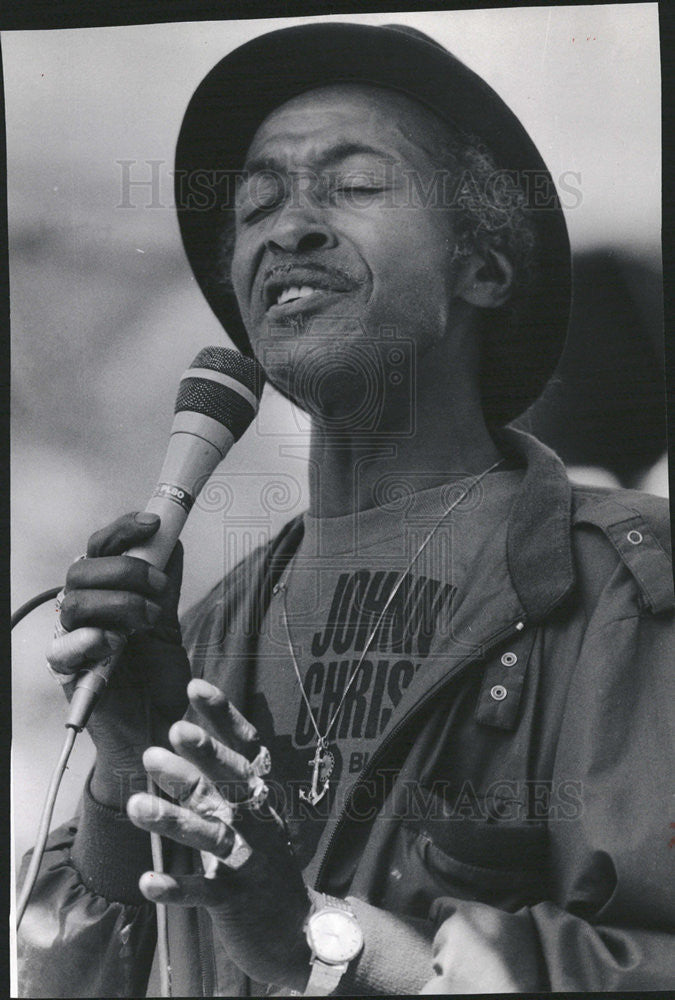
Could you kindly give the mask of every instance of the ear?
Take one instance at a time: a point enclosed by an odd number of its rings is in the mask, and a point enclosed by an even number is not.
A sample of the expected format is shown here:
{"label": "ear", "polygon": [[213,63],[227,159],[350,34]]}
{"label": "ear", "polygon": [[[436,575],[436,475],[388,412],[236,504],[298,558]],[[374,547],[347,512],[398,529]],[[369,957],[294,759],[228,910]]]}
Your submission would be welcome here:
{"label": "ear", "polygon": [[481,308],[498,308],[508,300],[511,294],[514,278],[514,267],[509,257],[499,249],[489,248],[481,252],[475,251],[465,260],[456,289],[456,295],[471,305]]}

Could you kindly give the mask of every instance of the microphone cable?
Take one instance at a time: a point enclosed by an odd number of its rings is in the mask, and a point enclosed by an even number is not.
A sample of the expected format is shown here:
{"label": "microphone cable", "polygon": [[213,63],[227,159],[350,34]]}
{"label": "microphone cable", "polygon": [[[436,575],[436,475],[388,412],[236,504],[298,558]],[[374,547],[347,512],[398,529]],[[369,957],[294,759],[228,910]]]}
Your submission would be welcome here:
{"label": "microphone cable", "polygon": [[31,612],[47,601],[56,599],[62,587],[56,587],[45,591],[41,592],[22,605],[11,617],[10,622],[10,629],[12,629]]}
{"label": "microphone cable", "polygon": [[[17,904],[16,928],[18,932],[40,869],[48,837],[57,795],[77,736],[82,730],[71,723],[66,723],[67,731],[59,758],[52,774],[41,816],[36,841]],[[160,996],[171,997],[171,965],[168,941],[166,904],[156,903],[158,962],[160,978]],[[56,587],[39,593],[24,604],[11,616],[10,625],[11,630],[30,613],[45,603],[56,598],[62,587]],[[159,834],[150,833],[151,847],[154,871],[164,872],[161,842]],[[151,794],[157,794],[157,790],[148,774],[147,789]],[[148,717],[148,730],[151,723]]]}
{"label": "microphone cable", "polygon": [[[57,795],[78,731],[73,728],[68,728],[63,746],[58,760],[53,772],[41,816],[36,842],[17,905],[17,914],[16,927],[18,931],[38,874],[45,848]],[[61,588],[57,587],[39,593],[25,603],[11,616],[10,626],[11,630],[17,625],[30,613],[45,603],[56,598]]]}
{"label": "microphone cable", "polygon": [[36,842],[17,905],[16,929],[18,931],[36,880],[43,857],[57,795],[78,731],[73,728],[68,728],[62,750],[52,775],[41,817]]}

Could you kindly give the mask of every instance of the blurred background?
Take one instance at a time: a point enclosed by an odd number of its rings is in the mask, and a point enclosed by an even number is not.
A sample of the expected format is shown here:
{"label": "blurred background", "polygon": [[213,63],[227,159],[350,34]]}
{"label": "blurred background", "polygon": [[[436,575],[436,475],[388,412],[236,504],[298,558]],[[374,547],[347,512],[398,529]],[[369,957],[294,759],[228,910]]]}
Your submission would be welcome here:
{"label": "blurred background", "polygon": [[[89,533],[125,511],[143,507],[157,476],[169,429],[178,378],[202,345],[227,341],[196,286],[184,256],[173,209],[171,169],[175,140],[186,104],[199,80],[228,51],[261,32],[306,18],[2,33],[8,151],[13,433],[12,439],[13,563],[12,607],[61,582],[67,565],[84,549]],[[560,366],[558,386],[526,415],[526,424],[557,450],[576,479],[666,493],[660,235],[660,90],[657,4],[622,4],[339,17],[335,20],[409,24],[431,34],[487,79],[514,109],[536,141],[560,187],[573,247],[576,288],[569,346]],[[251,546],[268,537],[306,504],[307,425],[301,413],[267,387],[258,420],[232,454],[208,496],[196,507],[184,535],[186,562],[183,608],[194,602]],[[32,843],[51,770],[63,740],[62,692],[44,668],[44,651],[52,630],[52,605],[33,613],[15,630],[13,663],[15,847],[18,856]],[[80,737],[55,810],[57,822],[71,815],[93,756],[88,737]]]}

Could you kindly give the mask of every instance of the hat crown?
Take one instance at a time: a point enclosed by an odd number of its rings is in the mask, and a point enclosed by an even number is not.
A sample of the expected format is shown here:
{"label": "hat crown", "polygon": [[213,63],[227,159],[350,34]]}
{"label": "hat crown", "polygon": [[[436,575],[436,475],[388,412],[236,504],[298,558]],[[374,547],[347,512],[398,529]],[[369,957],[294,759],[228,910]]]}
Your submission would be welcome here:
{"label": "hat crown", "polygon": [[386,24],[381,28],[403,32],[411,37],[415,38],[432,45],[446,53],[448,50],[439,42],[420,30],[407,25],[393,24]]}

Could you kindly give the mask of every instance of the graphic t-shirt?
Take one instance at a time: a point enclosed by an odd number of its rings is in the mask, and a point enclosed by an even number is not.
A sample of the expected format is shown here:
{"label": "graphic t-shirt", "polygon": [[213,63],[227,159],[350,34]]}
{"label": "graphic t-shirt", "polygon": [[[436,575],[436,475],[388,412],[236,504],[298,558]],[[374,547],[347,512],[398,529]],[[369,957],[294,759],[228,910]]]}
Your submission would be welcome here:
{"label": "graphic t-shirt", "polygon": [[[317,518],[304,514],[304,538],[274,593],[259,639],[252,718],[273,757],[272,788],[277,805],[284,810],[298,860],[311,881],[315,873],[311,864],[328,815],[334,809],[341,810],[354,783],[377,746],[393,712],[418,671],[425,669],[439,634],[451,630],[453,597],[462,584],[463,566],[453,564],[453,533],[471,521],[471,507],[477,502],[475,489],[448,514],[448,509],[466,491],[468,480],[460,480],[424,492],[394,494],[388,504],[342,517]],[[492,511],[487,524],[505,516],[517,472],[491,473],[489,491],[480,486],[478,501]],[[318,774],[318,791],[328,777],[328,790],[314,806],[306,799],[312,783],[317,731],[326,739],[328,752]],[[349,883],[349,859],[345,859],[342,890]],[[301,692],[290,643],[311,712]],[[387,602],[400,579],[400,584],[387,608]]]}

